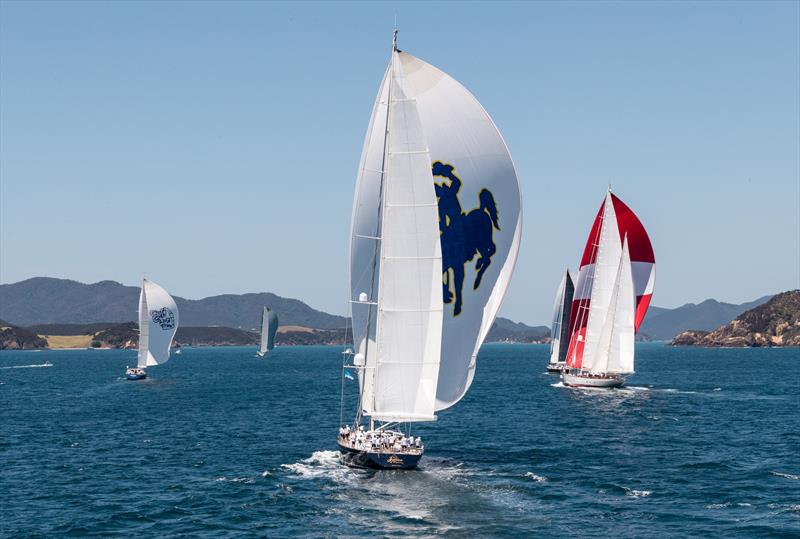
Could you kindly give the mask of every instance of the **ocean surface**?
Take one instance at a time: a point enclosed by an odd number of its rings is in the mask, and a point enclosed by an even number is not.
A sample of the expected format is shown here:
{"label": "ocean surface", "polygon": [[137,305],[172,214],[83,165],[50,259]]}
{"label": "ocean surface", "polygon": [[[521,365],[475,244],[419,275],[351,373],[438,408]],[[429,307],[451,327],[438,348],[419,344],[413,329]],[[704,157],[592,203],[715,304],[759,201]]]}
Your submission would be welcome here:
{"label": "ocean surface", "polygon": [[637,373],[622,390],[578,390],[561,387],[557,377],[545,374],[546,345],[487,345],[481,350],[475,382],[465,398],[433,423],[416,427],[428,450],[417,471],[363,471],[339,465],[335,442],[339,420],[341,347],[279,347],[265,360],[254,357],[254,348],[186,349],[167,364],[149,369],[149,380],[129,383],[122,378],[126,365],[135,363],[135,351],[74,351],[0,352],[0,535],[9,537],[172,536],[215,537],[410,537],[440,535],[454,537],[799,537],[800,528],[800,351],[796,349],[699,349],[637,344]]}

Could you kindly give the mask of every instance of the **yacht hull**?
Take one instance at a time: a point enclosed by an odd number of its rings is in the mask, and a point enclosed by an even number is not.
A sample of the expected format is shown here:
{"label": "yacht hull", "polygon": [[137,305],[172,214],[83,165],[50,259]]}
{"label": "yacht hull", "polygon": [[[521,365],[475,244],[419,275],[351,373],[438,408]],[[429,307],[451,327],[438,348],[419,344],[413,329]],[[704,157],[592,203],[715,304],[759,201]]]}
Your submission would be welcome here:
{"label": "yacht hull", "polygon": [[423,453],[417,454],[386,452],[380,453],[357,450],[343,445],[339,442],[340,458],[343,463],[350,466],[377,469],[412,469],[416,467]]}
{"label": "yacht hull", "polygon": [[602,388],[616,388],[620,387],[625,383],[625,379],[620,376],[614,376],[592,377],[576,375],[565,372],[561,377],[564,385],[575,387]]}

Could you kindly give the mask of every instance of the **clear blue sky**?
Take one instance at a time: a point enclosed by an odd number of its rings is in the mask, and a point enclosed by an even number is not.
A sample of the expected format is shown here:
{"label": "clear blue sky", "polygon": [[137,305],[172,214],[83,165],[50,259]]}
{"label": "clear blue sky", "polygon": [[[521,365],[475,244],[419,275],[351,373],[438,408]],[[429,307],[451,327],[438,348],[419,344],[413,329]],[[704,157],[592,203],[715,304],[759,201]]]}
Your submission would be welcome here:
{"label": "clear blue sky", "polygon": [[0,282],[8,283],[43,274],[91,282],[108,278],[135,285],[145,274],[175,294],[193,299],[227,292],[268,291],[305,300],[315,307],[342,314],[346,308],[348,231],[356,170],[372,103],[388,58],[394,14],[398,14],[401,47],[452,74],[476,95],[500,127],[516,163],[525,202],[522,251],[502,315],[529,323],[548,323],[554,292],[564,266],[575,266],[607,184],[637,212],[652,237],[658,265],[654,304],[670,307],[711,297],[736,303],[800,285],[800,2],[353,3],[0,2]]}

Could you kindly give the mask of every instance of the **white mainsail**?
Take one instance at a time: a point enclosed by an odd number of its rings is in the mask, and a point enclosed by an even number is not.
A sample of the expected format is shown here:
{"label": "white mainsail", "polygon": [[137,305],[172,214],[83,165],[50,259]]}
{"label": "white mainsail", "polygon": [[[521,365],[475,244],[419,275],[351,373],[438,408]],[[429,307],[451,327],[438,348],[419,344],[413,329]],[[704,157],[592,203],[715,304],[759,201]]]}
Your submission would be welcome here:
{"label": "white mainsail", "polygon": [[[470,386],[477,352],[496,315],[510,279],[519,246],[521,217],[519,191],[513,165],[502,138],[477,100],[452,78],[421,60],[395,49],[377,96],[362,154],[354,203],[351,240],[351,294],[355,363],[359,368],[362,412],[380,420],[416,421],[433,419],[435,412],[456,403]],[[449,225],[465,227],[465,220],[470,217],[479,233],[466,235],[473,244],[459,245],[464,259],[454,261],[447,228],[440,229],[440,219]],[[458,209],[446,209],[439,190],[456,185],[452,198]],[[458,297],[460,312],[454,314],[453,293],[445,297],[442,278]],[[463,290],[449,284],[455,271],[460,271]],[[436,163],[453,178],[434,177]],[[446,220],[441,218],[443,211],[450,211]],[[446,248],[451,258],[443,260]]]}
{"label": "white mainsail", "polygon": [[[582,365],[583,370],[594,371],[594,364],[598,349],[598,345],[614,291],[616,278],[618,271],[622,248],[613,203],[610,202],[610,190],[606,199],[597,250],[597,254],[593,275],[588,277],[591,283],[591,302],[588,315]],[[580,279],[576,289],[580,289],[581,285]]]}
{"label": "white mainsail", "polygon": [[140,295],[139,316],[139,345],[137,367],[143,368],[164,363],[169,359],[171,343],[179,324],[179,313],[175,301],[163,288],[151,281],[144,278]]}
{"label": "white mainsail", "polygon": [[624,242],[615,277],[613,291],[596,349],[593,355],[593,361],[590,371],[596,373],[626,374],[633,372],[635,299],[633,289],[633,283],[630,258],[627,237]]}

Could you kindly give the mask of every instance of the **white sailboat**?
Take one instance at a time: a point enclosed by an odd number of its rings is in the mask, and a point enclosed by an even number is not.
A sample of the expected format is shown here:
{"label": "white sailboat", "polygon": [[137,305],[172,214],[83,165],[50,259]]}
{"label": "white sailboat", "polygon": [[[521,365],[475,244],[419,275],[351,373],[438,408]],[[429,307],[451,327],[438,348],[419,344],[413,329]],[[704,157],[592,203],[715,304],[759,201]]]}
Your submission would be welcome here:
{"label": "white sailboat", "polygon": [[380,468],[410,468],[416,466],[425,448],[411,433],[411,423],[436,420],[436,413],[458,403],[472,383],[478,350],[493,322],[510,280],[519,247],[521,223],[519,187],[511,159],[502,137],[478,101],[453,78],[419,59],[397,49],[395,31],[391,58],[376,100],[362,154],[353,209],[350,270],[354,352],[346,353],[343,374],[343,397],[347,370],[355,370],[360,385],[354,422],[340,427],[338,444],[344,463]]}
{"label": "white sailboat", "polygon": [[546,368],[547,372],[554,373],[561,373],[566,367],[566,359],[569,337],[569,323],[574,291],[574,285],[568,268],[559,285],[555,300],[553,312],[553,321],[551,325],[551,339],[550,358]]}
{"label": "white sailboat", "polygon": [[[568,369],[561,375],[565,385],[588,387],[618,387],[624,384],[626,376],[634,373],[634,348],[635,334],[644,317],[653,289],[655,261],[649,238],[635,214],[616,197],[609,190],[590,234],[582,262],[571,315],[571,335],[567,359]],[[638,260],[631,261],[634,251]]]}
{"label": "white sailboat", "polygon": [[624,382],[624,377],[634,372],[634,322],[635,302],[627,238],[622,247],[615,274],[610,274],[606,271],[613,268],[606,265],[600,266],[595,275],[595,283],[611,282],[608,304],[604,311],[602,307],[591,307],[586,334],[593,336],[593,350],[588,355],[585,347],[582,369],[577,372],[564,372],[564,384],[588,387],[620,387]]}
{"label": "white sailboat", "polygon": [[275,337],[279,323],[277,314],[264,305],[262,315],[260,342],[259,350],[257,352],[257,357],[265,357],[268,351],[274,348]]}
{"label": "white sailboat", "polygon": [[162,287],[144,278],[140,295],[139,308],[139,342],[137,368],[126,368],[126,379],[131,380],[138,380],[146,378],[146,367],[162,364],[168,361],[170,354],[170,347],[179,324],[179,313],[175,301]]}

